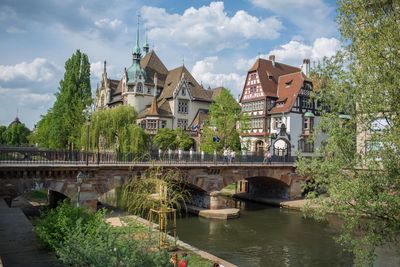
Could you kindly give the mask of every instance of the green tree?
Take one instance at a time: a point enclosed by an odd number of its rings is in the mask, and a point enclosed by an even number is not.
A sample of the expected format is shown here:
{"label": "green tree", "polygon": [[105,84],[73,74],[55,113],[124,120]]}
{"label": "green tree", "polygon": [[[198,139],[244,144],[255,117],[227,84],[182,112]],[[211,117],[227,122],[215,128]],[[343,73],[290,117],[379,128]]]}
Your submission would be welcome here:
{"label": "green tree", "polygon": [[80,147],[80,141],[81,127],[85,121],[85,112],[90,106],[92,102],[90,80],[90,64],[87,55],[78,50],[65,62],[65,69],[64,78],[60,82],[59,90],[56,94],[56,100],[53,106],[37,125],[37,130],[32,140],[42,146],[53,148],[59,148],[64,149],[66,148],[75,149]]}
{"label": "green tree", "polygon": [[400,33],[399,29],[400,13],[400,1],[389,1],[339,0],[338,5],[338,22],[346,46],[334,59],[326,60],[314,70],[314,76],[321,88],[321,93],[318,97],[331,107],[331,112],[323,114],[319,129],[329,135],[326,144],[319,152],[321,156],[311,159],[301,159],[297,165],[299,174],[309,177],[316,184],[326,188],[326,197],[318,197],[314,193],[308,194],[318,208],[310,211],[317,218],[326,218],[327,213],[334,212],[343,219],[342,234],[339,240],[344,246],[354,252],[356,266],[368,266],[373,264],[375,248],[384,244],[391,244],[394,248],[399,247],[400,225],[400,118],[399,114],[400,108],[400,78],[398,74],[400,69]]}
{"label": "green tree", "polygon": [[[247,121],[246,117],[241,112],[241,107],[231,94],[229,90],[223,89],[221,93],[210,106],[208,117],[202,130],[201,143],[201,149],[206,152],[211,153],[215,150],[220,151],[224,148],[229,147],[235,150],[240,150],[240,142],[239,133],[237,127],[240,124],[242,131],[246,129]],[[215,137],[219,137],[219,142],[215,142]]]}
{"label": "green tree", "polygon": [[163,150],[172,149],[176,149],[189,150],[193,145],[193,141],[187,133],[180,128],[178,128],[174,130],[167,128],[161,128],[163,129],[159,129],[153,140],[153,143],[159,148]]}
{"label": "green tree", "polygon": [[7,129],[7,127],[3,125],[0,125],[0,145],[3,144],[5,144],[6,143],[4,138],[3,135],[4,133]]}
{"label": "green tree", "polygon": [[27,145],[29,143],[28,138],[30,134],[30,130],[25,126],[26,125],[22,123],[18,122],[14,122],[10,124],[4,132],[3,131],[2,138],[3,140],[6,145],[15,146]]}
{"label": "green tree", "polygon": [[141,127],[136,124],[137,113],[132,106],[119,106],[112,109],[104,109],[98,110],[91,115],[90,125],[83,125],[81,129],[81,140],[82,148],[87,147],[87,140],[88,126],[90,135],[89,140],[89,150],[96,151],[97,149],[110,151],[114,151],[118,148],[118,152],[130,152],[136,154],[142,154],[148,151],[148,145],[147,136]]}

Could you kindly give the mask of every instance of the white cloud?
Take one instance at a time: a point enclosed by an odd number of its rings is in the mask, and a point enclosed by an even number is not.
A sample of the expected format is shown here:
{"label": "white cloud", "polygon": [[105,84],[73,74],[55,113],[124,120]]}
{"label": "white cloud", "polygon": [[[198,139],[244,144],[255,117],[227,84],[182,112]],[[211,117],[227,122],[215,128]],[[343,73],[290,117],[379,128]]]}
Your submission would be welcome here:
{"label": "white cloud", "polygon": [[231,17],[224,11],[224,2],[211,2],[209,6],[203,6],[197,9],[193,7],[186,9],[182,15],[178,14],[170,14],[163,8],[144,6],[141,10],[141,14],[146,26],[149,30],[148,34],[150,39],[176,42],[174,46],[179,45],[196,49],[208,49],[214,51],[219,51],[228,48],[245,45],[247,39],[274,39],[279,37],[279,31],[282,27],[281,22],[275,17],[271,17],[262,19],[252,16],[245,11],[239,10]]}
{"label": "white cloud", "polygon": [[214,69],[215,65],[218,61],[217,55],[212,57],[207,57],[202,60],[196,62],[192,69],[191,73],[195,77],[197,81],[202,82],[205,87],[209,86],[212,88],[216,87],[221,86],[225,87],[231,90],[235,97],[241,92],[245,77],[244,75],[240,75],[236,73],[214,73]]}
{"label": "white cloud", "polygon": [[16,117],[18,109],[18,116],[22,122],[32,129],[35,123],[40,119],[40,115],[45,114],[46,112],[51,106],[55,99],[54,94],[50,93],[38,93],[30,89],[24,88],[4,88],[0,86],[0,95],[7,95],[7,97],[0,97],[0,125],[7,125]]}
{"label": "white cloud", "polygon": [[121,20],[117,19],[112,20],[108,18],[103,18],[94,22],[95,25],[99,28],[103,29],[107,29],[114,30],[114,31],[123,26],[123,24]]}
{"label": "white cloud", "polygon": [[310,40],[320,36],[332,36],[336,31],[336,26],[332,16],[334,8],[326,3],[322,0],[250,0],[255,6],[270,10],[287,19],[297,26],[301,29],[306,38],[311,36]]}
{"label": "white cloud", "polygon": [[[259,56],[263,58],[267,58],[271,55],[275,55],[275,61],[295,66],[299,66],[302,64],[302,60],[306,58],[311,59],[311,61],[317,61],[323,59],[323,57],[331,57],[339,50],[341,46],[341,42],[334,38],[317,38],[312,45],[307,45],[299,41],[293,40],[286,44],[282,45],[278,48],[272,50],[267,54]],[[240,59],[236,64],[236,68],[239,70],[248,70],[251,66],[255,62],[256,58],[250,59]]]}
{"label": "white cloud", "polygon": [[0,81],[8,82],[21,79],[30,81],[39,82],[48,82],[54,78],[59,69],[55,64],[43,58],[35,58],[31,63],[24,62],[20,63],[13,66],[7,65],[0,65]]}

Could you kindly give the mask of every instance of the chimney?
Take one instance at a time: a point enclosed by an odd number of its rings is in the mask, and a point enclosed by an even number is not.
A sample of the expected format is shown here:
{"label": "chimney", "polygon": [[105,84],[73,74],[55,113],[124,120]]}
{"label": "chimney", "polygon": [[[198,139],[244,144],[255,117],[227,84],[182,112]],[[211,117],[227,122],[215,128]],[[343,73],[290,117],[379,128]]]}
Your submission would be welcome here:
{"label": "chimney", "polygon": [[272,63],[272,66],[275,67],[275,55],[271,55],[270,54],[269,59]]}
{"label": "chimney", "polygon": [[303,62],[302,68],[302,72],[307,76],[309,75],[310,71],[310,59],[304,59]]}

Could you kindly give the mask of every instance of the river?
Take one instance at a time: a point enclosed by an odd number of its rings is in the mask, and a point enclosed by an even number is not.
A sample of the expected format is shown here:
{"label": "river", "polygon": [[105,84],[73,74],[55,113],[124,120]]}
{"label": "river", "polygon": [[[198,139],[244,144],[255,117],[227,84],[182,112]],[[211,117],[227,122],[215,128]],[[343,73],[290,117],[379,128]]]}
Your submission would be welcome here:
{"label": "river", "polygon": [[241,267],[308,266],[316,267],[352,266],[352,255],[343,251],[333,239],[337,234],[337,227],[339,223],[333,220],[329,223],[323,223],[310,219],[304,218],[300,212],[286,209],[282,209],[245,201],[240,201],[241,217],[237,219],[225,220],[219,220],[207,219],[195,216],[188,216],[177,219],[177,230],[179,239],[201,249],[209,252]]}

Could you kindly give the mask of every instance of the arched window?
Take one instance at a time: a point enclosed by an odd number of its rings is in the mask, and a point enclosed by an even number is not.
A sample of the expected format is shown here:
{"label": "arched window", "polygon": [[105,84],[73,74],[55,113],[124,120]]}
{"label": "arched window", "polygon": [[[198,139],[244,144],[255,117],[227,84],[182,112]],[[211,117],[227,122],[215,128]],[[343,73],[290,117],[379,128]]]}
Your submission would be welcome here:
{"label": "arched window", "polygon": [[182,87],[182,96],[185,96],[186,94],[186,92],[185,87]]}
{"label": "arched window", "polygon": [[138,83],[136,86],[136,92],[139,93],[143,93],[143,84],[142,83]]}

